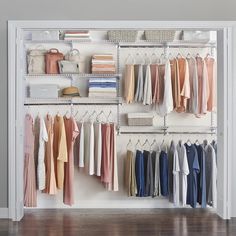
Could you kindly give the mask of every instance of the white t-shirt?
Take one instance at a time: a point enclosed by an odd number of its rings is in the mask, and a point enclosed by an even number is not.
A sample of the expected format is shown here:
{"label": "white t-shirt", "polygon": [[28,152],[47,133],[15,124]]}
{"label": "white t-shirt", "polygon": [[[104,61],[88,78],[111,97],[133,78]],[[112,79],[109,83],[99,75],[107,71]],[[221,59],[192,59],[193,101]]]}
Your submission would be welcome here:
{"label": "white t-shirt", "polygon": [[179,174],[179,185],[180,201],[184,207],[186,205],[187,195],[187,176],[189,173],[189,169],[188,165],[186,149],[182,141],[179,141],[178,145],[177,146],[177,150],[179,162],[180,171]]}
{"label": "white t-shirt", "polygon": [[37,172],[37,181],[38,189],[40,190],[44,190],[46,185],[46,175],[44,159],[45,157],[45,142],[49,141],[48,140],[48,136],[44,120],[41,116],[40,119],[40,124],[39,141],[38,159]]}
{"label": "white t-shirt", "polygon": [[173,154],[173,199],[175,206],[179,206],[179,183],[180,173],[180,169],[178,153],[176,146],[173,144],[174,145]]}

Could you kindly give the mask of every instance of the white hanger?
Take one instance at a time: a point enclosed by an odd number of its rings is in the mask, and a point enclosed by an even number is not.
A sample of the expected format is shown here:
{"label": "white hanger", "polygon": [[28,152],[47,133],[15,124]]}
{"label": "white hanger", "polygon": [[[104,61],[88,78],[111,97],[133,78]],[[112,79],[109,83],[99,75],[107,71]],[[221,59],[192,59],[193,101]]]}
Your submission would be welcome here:
{"label": "white hanger", "polygon": [[[128,141],[126,148],[127,148],[127,150],[131,150],[133,145],[131,139],[129,139],[129,143]],[[131,145],[131,148],[129,149],[129,145]]]}
{"label": "white hanger", "polygon": [[142,145],[139,139],[138,139],[137,143],[135,145],[135,149],[137,149],[137,146],[140,145],[140,149],[138,150],[142,150]]}

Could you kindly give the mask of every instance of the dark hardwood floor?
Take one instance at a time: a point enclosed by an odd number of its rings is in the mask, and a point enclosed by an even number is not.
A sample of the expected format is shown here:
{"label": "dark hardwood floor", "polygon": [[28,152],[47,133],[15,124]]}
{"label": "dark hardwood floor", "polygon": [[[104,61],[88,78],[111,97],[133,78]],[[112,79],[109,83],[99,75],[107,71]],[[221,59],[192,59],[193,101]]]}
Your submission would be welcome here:
{"label": "dark hardwood floor", "polygon": [[59,236],[63,235],[68,236],[90,236],[94,235],[99,236],[131,236],[174,235],[183,236],[188,235],[195,236],[236,236],[236,218],[229,221],[221,220],[218,216],[209,210],[197,209],[154,209],[150,210],[144,209],[97,210],[78,210],[64,209],[62,210],[27,210],[25,216],[21,222],[12,222],[8,220],[0,220],[0,236],[8,235],[27,236]]}

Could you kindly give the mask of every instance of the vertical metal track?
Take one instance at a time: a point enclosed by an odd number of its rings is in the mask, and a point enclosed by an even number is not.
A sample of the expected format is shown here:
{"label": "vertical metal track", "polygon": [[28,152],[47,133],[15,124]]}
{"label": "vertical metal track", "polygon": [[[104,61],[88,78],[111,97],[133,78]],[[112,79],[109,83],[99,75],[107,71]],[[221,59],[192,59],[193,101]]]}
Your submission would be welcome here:
{"label": "vertical metal track", "polygon": [[119,99],[119,101],[117,105],[117,126],[118,136],[120,133],[120,122],[121,124],[120,117],[120,107],[121,103],[120,105],[121,100],[120,102],[121,96],[121,84],[122,80],[121,80],[122,78],[120,64],[120,48],[119,44],[116,45],[117,49],[117,71],[119,75],[118,74],[117,81],[117,95]]}

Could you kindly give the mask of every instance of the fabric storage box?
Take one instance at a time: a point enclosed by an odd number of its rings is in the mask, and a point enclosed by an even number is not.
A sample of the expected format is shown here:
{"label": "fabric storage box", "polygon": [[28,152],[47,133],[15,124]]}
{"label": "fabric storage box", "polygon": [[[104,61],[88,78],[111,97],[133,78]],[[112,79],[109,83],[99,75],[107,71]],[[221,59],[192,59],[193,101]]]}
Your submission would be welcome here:
{"label": "fabric storage box", "polygon": [[32,98],[38,98],[42,99],[51,98],[58,98],[58,86],[53,84],[42,85],[36,84],[34,85],[30,85],[29,88],[29,97]]}
{"label": "fabric storage box", "polygon": [[183,40],[189,41],[193,40],[200,41],[206,41],[206,42],[210,41],[210,31],[183,31]]}
{"label": "fabric storage box", "polygon": [[49,31],[33,31],[32,34],[32,40],[59,40],[59,35],[60,35],[59,31],[55,30],[49,30],[51,31],[47,30]]}
{"label": "fabric storage box", "polygon": [[112,30],[107,32],[108,36],[108,40],[115,41],[115,42],[119,41],[128,42],[135,42],[137,38],[138,32],[139,31],[133,30]]}
{"label": "fabric storage box", "polygon": [[149,41],[153,41],[162,43],[163,42],[172,42],[175,38],[175,31],[173,30],[145,30],[144,33],[145,39]]}
{"label": "fabric storage box", "polygon": [[131,126],[153,126],[154,115],[150,113],[128,113],[127,115],[128,125]]}

